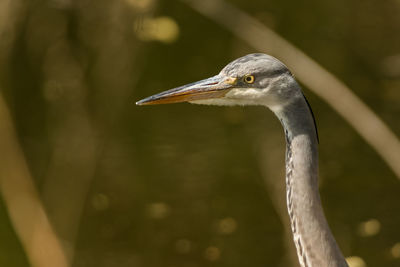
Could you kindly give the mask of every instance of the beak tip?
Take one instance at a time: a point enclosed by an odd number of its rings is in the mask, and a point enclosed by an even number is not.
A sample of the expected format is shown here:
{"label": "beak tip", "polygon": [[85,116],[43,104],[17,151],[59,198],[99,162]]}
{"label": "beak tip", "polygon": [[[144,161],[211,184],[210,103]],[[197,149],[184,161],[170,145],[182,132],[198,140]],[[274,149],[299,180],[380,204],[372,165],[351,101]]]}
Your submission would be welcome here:
{"label": "beak tip", "polygon": [[138,106],[146,105],[146,101],[147,103],[146,99],[144,99],[137,101],[135,104]]}

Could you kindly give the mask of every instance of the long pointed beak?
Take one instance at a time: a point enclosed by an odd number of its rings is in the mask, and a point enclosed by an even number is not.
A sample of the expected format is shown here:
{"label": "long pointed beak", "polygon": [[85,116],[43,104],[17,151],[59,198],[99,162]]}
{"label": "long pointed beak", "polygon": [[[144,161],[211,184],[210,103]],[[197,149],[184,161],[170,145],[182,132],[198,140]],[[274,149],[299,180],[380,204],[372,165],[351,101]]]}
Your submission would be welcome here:
{"label": "long pointed beak", "polygon": [[160,93],[146,98],[135,103],[138,105],[148,105],[163,104],[183,102],[187,102],[196,100],[200,100],[216,98],[220,98],[224,96],[229,90],[235,86],[237,82],[237,78],[228,77],[221,75],[217,75],[210,78],[189,84],[166,91]]}

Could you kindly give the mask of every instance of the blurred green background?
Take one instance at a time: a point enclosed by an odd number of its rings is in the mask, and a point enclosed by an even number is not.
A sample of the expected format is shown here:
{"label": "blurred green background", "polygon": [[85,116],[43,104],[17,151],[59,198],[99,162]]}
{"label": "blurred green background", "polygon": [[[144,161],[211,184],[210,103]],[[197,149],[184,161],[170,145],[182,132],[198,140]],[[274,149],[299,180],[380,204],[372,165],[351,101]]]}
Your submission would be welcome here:
{"label": "blurred green background", "polygon": [[[226,64],[236,58],[256,51],[182,1],[160,0],[33,0],[0,0],[0,89],[15,125],[15,134],[49,218],[73,266],[79,267],[104,266],[164,267],[237,266],[295,266],[286,244],[290,241],[285,234],[286,221],[282,219],[274,193],[283,197],[284,175],[284,137],[279,122],[267,109],[259,107],[209,107],[186,104],[144,107],[135,106],[135,101],[155,93],[216,74]],[[228,1],[283,36],[342,80],[400,136],[400,0],[300,1],[231,0]],[[345,257],[358,256],[369,266],[400,266],[400,182],[378,155],[325,103],[304,88],[316,116],[320,139],[320,192],[329,223]],[[9,215],[4,196],[0,202],[0,266],[10,267],[31,266]],[[4,172],[2,180],[10,179]],[[1,159],[9,156],[2,152]]]}

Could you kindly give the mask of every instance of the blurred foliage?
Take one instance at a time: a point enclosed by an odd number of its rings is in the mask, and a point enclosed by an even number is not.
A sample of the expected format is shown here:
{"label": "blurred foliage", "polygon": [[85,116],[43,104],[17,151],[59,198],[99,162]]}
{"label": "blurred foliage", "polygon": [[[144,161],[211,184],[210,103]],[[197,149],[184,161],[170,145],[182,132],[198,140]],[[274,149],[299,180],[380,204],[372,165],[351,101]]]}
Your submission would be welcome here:
{"label": "blurred foliage", "polygon": [[[253,51],[245,44],[194,11],[182,1],[160,0],[76,1],[70,0],[15,0],[0,16],[12,11],[13,16],[0,20],[0,26],[7,30],[1,35],[0,70],[0,87],[13,116],[19,140],[51,221],[76,267],[103,266],[167,267],[226,266],[287,266],[282,224],[267,193],[260,168],[262,161],[260,150],[277,143],[281,149],[266,154],[272,159],[278,158],[276,183],[283,183],[284,142],[279,123],[265,108],[238,108],[207,107],[184,104],[166,106],[138,107],[133,103],[146,96],[215,74],[229,61]],[[237,6],[281,34],[344,81],[400,135],[400,1],[357,0],[347,1],[256,1],[230,0]],[[345,255],[361,257],[368,266],[399,266],[400,183],[383,162],[345,122],[324,103],[309,93],[308,97],[316,115],[320,133],[321,194],[329,222]],[[0,207],[0,267],[28,266],[28,262],[12,226],[3,203]]]}

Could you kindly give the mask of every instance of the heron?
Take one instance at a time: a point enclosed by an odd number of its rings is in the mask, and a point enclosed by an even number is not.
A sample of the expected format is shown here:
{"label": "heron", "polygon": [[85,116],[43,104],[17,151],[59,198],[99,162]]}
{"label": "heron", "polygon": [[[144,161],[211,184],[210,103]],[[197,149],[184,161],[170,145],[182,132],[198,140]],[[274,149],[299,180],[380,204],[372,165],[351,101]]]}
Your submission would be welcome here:
{"label": "heron", "polygon": [[257,53],[241,57],[229,63],[215,76],[156,94],[136,102],[137,105],[147,105],[186,102],[198,104],[227,106],[240,105],[244,106],[251,105],[264,106],[270,109],[280,121],[283,127],[286,141],[286,154],[285,158],[286,174],[286,202],[292,234],[300,266],[305,267],[341,267],[348,266],[344,257],[328,225],[323,209],[318,188],[318,135],[313,112],[299,85],[290,71],[281,61],[267,54]]}

